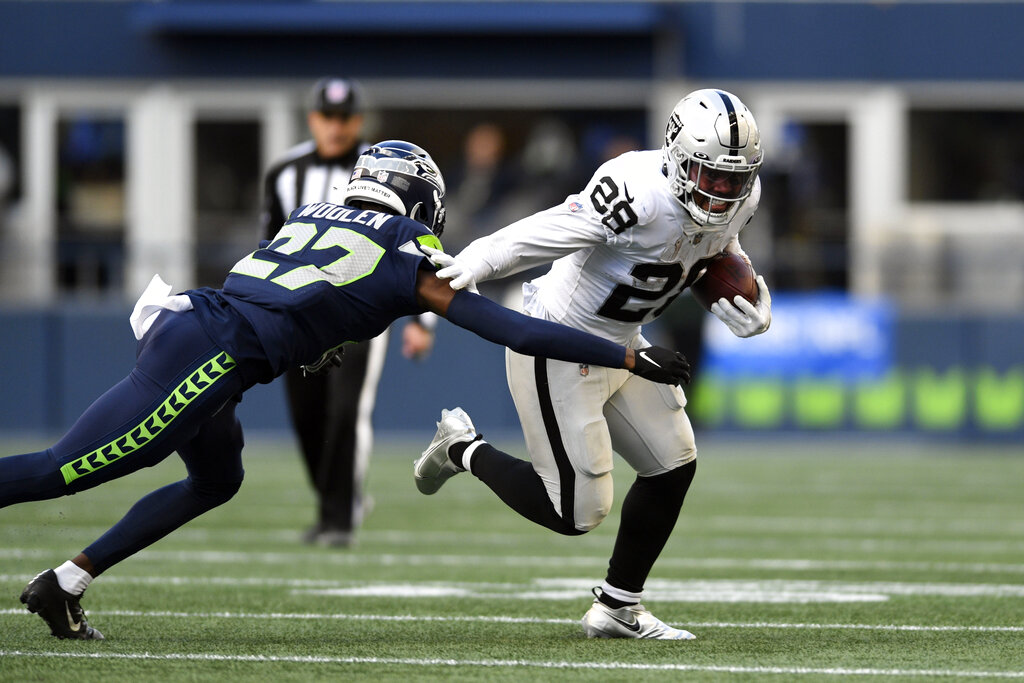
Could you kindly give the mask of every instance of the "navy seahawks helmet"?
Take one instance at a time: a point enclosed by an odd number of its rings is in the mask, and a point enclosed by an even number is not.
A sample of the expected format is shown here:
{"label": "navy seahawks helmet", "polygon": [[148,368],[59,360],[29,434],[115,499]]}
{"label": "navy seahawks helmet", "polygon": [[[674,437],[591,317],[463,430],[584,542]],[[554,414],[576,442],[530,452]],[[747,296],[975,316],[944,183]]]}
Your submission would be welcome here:
{"label": "navy seahawks helmet", "polygon": [[424,149],[414,144],[398,140],[389,140],[374,144],[358,158],[343,198],[344,204],[350,204],[354,201],[365,201],[388,207],[394,214],[406,216],[423,224],[439,237],[442,233],[445,221],[445,184],[438,166]]}

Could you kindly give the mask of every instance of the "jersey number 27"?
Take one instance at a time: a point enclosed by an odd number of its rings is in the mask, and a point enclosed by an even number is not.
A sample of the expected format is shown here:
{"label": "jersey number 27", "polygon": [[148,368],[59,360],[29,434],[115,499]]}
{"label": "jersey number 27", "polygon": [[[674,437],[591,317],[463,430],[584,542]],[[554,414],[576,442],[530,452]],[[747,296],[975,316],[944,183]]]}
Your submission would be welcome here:
{"label": "jersey number 27", "polygon": [[[326,250],[342,247],[347,253],[322,265],[307,264],[290,268],[272,278],[270,276],[286,266],[277,262],[257,258],[254,253],[242,258],[230,272],[268,280],[293,291],[318,281],[325,281],[335,286],[343,286],[368,275],[373,272],[385,252],[383,248],[364,235],[350,229],[331,226],[311,245],[310,255],[315,256],[314,252],[320,252],[326,261],[330,256]],[[310,223],[287,223],[277,234],[268,249],[285,254],[293,254],[302,250],[318,235],[317,225]]]}

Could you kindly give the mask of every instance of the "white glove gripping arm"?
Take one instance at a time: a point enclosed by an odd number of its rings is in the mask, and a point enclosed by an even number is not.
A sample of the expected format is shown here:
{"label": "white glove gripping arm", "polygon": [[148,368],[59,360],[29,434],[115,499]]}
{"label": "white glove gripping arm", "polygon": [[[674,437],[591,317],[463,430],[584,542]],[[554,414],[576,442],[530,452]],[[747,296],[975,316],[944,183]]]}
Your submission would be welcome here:
{"label": "white glove gripping arm", "polygon": [[440,268],[435,275],[439,278],[451,280],[450,285],[453,290],[466,289],[477,294],[476,279],[472,271],[464,264],[452,256],[438,249],[423,245],[419,248],[426,252],[431,263]]}
{"label": "white glove gripping arm", "polygon": [[771,296],[763,278],[760,274],[756,279],[759,291],[757,304],[752,304],[741,296],[734,297],[734,302],[730,302],[724,297],[711,306],[711,312],[715,315],[737,336],[743,338],[754,336],[763,333],[769,328],[771,321]]}
{"label": "white glove gripping arm", "polygon": [[477,282],[503,277],[547,263],[578,250],[606,242],[609,236],[601,224],[587,218],[583,213],[573,213],[563,204],[527,217],[489,235],[475,240],[456,256],[435,260],[436,255],[431,257],[432,262],[442,267],[437,276],[451,280],[452,289],[461,289]]}

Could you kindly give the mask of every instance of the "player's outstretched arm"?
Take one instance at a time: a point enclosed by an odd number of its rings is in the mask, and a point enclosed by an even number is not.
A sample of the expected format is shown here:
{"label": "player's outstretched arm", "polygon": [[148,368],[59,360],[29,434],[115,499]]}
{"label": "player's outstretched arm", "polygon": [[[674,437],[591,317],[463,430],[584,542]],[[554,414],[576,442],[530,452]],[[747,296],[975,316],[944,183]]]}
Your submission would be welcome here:
{"label": "player's outstretched arm", "polygon": [[442,280],[425,270],[421,270],[417,279],[417,295],[421,306],[488,340],[505,346],[520,354],[615,368],[623,368],[652,381],[669,384],[689,382],[690,374],[689,364],[681,353],[654,346],[635,351],[596,336],[562,325],[526,316],[501,306],[481,296],[465,291],[455,292]]}

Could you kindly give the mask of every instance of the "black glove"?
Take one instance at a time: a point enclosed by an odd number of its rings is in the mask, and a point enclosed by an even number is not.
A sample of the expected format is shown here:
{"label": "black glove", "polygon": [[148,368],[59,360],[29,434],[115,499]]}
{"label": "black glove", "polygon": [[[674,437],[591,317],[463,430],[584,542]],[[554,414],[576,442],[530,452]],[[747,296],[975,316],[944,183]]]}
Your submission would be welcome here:
{"label": "black glove", "polygon": [[682,383],[690,383],[690,366],[684,355],[681,353],[657,346],[651,346],[635,351],[634,367],[631,371],[641,377],[654,382],[676,385]]}
{"label": "black glove", "polygon": [[342,363],[343,352],[343,347],[339,347],[329,350],[323,353],[318,360],[311,364],[301,366],[304,376],[313,375],[322,375],[327,373],[335,367],[340,367]]}

